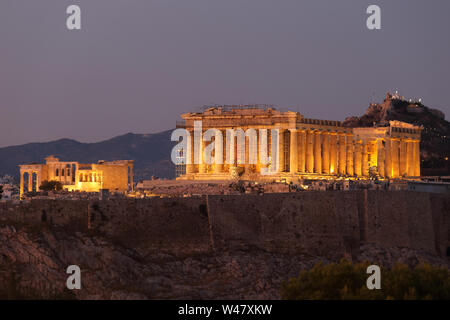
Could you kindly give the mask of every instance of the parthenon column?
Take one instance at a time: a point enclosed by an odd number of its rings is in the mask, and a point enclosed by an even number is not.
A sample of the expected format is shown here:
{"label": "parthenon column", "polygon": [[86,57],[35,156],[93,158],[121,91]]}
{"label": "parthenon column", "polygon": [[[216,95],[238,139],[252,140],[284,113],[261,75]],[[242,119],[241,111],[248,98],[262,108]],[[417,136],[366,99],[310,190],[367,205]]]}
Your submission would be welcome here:
{"label": "parthenon column", "polygon": [[406,143],[404,139],[401,139],[399,143],[400,158],[399,165],[399,175],[402,176],[406,176],[407,174],[407,148]]}
{"label": "parthenon column", "polygon": [[321,151],[322,153],[321,146],[321,132],[319,131],[315,131],[314,152],[314,172],[317,173],[322,173],[322,160]]}
{"label": "parthenon column", "polygon": [[385,177],[385,152],[383,142],[381,139],[377,139],[377,168],[378,172],[381,177]]}
{"label": "parthenon column", "polygon": [[[222,136],[223,149],[222,150],[223,163],[222,172],[225,172],[225,167],[226,168],[228,173],[228,166],[227,169],[226,167],[227,163],[227,154],[228,150],[227,149],[226,134],[226,130],[221,130]],[[258,165],[259,163],[259,154],[258,156]],[[258,138],[258,145],[259,143],[259,136]]]}
{"label": "parthenon column", "polygon": [[195,169],[194,160],[194,139],[193,130],[188,130],[189,136],[187,140],[186,160],[186,174],[194,173],[194,167]]}
{"label": "parthenon column", "polygon": [[392,163],[391,144],[391,139],[389,138],[388,137],[385,141],[385,171],[386,177],[391,178],[393,177],[392,172]]}
{"label": "parthenon column", "polygon": [[362,142],[361,140],[357,140],[355,143],[354,160],[354,172],[356,176],[361,176],[362,174]]}
{"label": "parthenon column", "polygon": [[334,132],[330,134],[330,173],[333,174],[337,174],[337,169],[338,171],[337,164],[337,134]]}
{"label": "parthenon column", "polygon": [[313,150],[314,136],[314,132],[309,130],[307,132],[306,139],[307,137],[306,146],[306,170],[309,174],[314,172],[314,159]]}
{"label": "parthenon column", "polygon": [[290,173],[297,173],[298,169],[298,146],[297,129],[289,129],[290,133]]}
{"label": "parthenon column", "polygon": [[392,163],[393,177],[398,177],[399,175],[399,140],[397,139],[393,139],[392,142],[391,146],[392,158]]}
{"label": "parthenon column", "polygon": [[245,146],[244,160],[245,162],[244,166],[245,168],[245,172],[250,172],[250,166],[251,168],[250,161],[250,150],[249,146],[250,142],[250,137],[246,135],[244,136]]}
{"label": "parthenon column", "polygon": [[341,133],[340,135],[339,133],[339,155],[338,166],[339,174],[344,175],[345,175],[346,171],[346,138],[345,134]]}
{"label": "parthenon column", "polygon": [[299,172],[306,172],[306,134],[305,130],[301,130],[299,133],[299,138],[298,136],[299,144],[299,150],[300,148],[299,157]]}
{"label": "parthenon column", "polygon": [[368,153],[368,141],[364,141],[363,143],[362,150],[362,175],[365,176],[369,176],[369,172]]}
{"label": "parthenon column", "polygon": [[323,144],[322,155],[322,167],[323,173],[328,174],[330,173],[330,136],[328,132],[323,132],[322,137],[323,135],[323,141],[322,146]]}
{"label": "parthenon column", "polygon": [[414,144],[412,140],[408,140],[407,143],[407,174],[409,177],[414,176]]}
{"label": "parthenon column", "polygon": [[206,142],[203,139],[203,135],[202,133],[200,144],[199,142],[199,146],[200,146],[198,151],[199,153],[198,157],[199,161],[199,173],[206,173],[206,165],[204,157],[204,151],[206,146]]}
{"label": "parthenon column", "polygon": [[284,136],[285,130],[280,128],[278,132],[278,166],[278,172],[284,172],[285,170],[284,148]]}
{"label": "parthenon column", "polygon": [[420,176],[420,149],[419,144],[420,144],[419,140],[416,140],[412,143],[414,143],[414,176]]}
{"label": "parthenon column", "polygon": [[236,166],[237,162],[235,161],[237,161],[236,154],[237,156],[236,142],[236,138],[232,135],[230,136],[229,137],[229,145],[227,151],[226,163],[227,163],[229,170],[230,173],[232,169],[232,168]]}
{"label": "parthenon column", "polygon": [[214,173],[219,173],[223,172],[223,162],[224,164],[223,157],[223,135],[221,131],[217,130],[215,135],[214,138]]}
{"label": "parthenon column", "polygon": [[354,156],[353,147],[354,149],[353,142],[353,136],[350,134],[348,134],[347,137],[347,142],[346,147],[347,145],[346,160],[347,173],[349,176],[353,176],[354,174]]}

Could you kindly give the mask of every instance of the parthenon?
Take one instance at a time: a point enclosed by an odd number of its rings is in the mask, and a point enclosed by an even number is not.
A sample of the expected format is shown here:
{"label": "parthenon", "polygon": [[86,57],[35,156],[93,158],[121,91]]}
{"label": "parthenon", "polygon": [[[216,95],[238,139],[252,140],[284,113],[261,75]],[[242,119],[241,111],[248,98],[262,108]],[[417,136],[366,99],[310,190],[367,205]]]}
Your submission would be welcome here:
{"label": "parthenon", "polygon": [[[398,121],[390,121],[388,125],[356,128],[344,127],[340,121],[309,119],[297,112],[288,111],[282,112],[272,107],[250,106],[213,106],[201,112],[181,114],[183,121],[177,123],[177,128],[185,128],[190,135],[194,135],[194,122],[201,122],[203,132],[211,128],[220,130],[225,138],[227,130],[242,128],[245,132],[245,162],[240,164],[236,161],[237,149],[232,159],[227,159],[225,155],[227,146],[224,138],[220,143],[224,145],[221,152],[214,155],[214,161],[209,164],[202,161],[203,152],[210,142],[202,139],[200,145],[194,146],[194,139],[190,139],[187,155],[192,159],[177,167],[178,179],[197,180],[216,180],[229,179],[236,170],[244,179],[257,180],[280,178],[293,179],[298,178],[309,179],[332,179],[338,177],[346,177],[352,179],[364,179],[374,175],[381,179],[420,177],[420,154],[419,148],[421,128],[410,124]],[[259,129],[271,129],[278,128],[278,168],[276,174],[269,177],[261,175],[262,166],[258,151],[256,164],[250,164],[248,129],[255,129],[259,136]],[[234,136],[231,146],[235,149],[238,143]],[[261,149],[261,143],[258,137],[257,148]],[[192,160],[196,157],[201,161],[197,164]],[[270,137],[267,142],[270,146]]]}
{"label": "parthenon", "polygon": [[19,165],[20,169],[20,197],[24,194],[25,175],[28,175],[27,192],[38,191],[43,181],[56,181],[60,182],[65,190],[72,191],[98,192],[102,189],[106,189],[110,191],[124,192],[133,188],[133,160],[100,161],[94,164],[83,164],[71,161],[61,161],[52,155],[45,158],[45,164],[33,163]]}

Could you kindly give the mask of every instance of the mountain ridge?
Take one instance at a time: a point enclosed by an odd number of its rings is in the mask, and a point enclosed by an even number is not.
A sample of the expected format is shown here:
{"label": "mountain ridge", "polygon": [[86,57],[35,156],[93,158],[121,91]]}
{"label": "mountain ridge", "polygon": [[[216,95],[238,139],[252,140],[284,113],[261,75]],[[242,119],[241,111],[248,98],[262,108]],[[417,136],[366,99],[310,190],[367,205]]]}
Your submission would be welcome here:
{"label": "mountain ridge", "polygon": [[97,142],[84,143],[73,139],[64,138],[52,141],[44,142],[34,142],[21,145],[11,146],[0,148],[0,176],[6,174],[11,175],[17,179],[19,176],[19,170],[18,165],[32,162],[43,163],[46,156],[51,155],[58,157],[63,161],[77,161],[81,163],[95,163],[99,160],[115,160],[124,159],[135,160],[134,173],[135,179],[140,180],[148,178],[153,175],[162,177],[171,178],[175,177],[175,167],[170,160],[170,156],[171,150],[175,142],[170,141],[171,129],[157,133],[149,134],[144,134],[128,133]]}

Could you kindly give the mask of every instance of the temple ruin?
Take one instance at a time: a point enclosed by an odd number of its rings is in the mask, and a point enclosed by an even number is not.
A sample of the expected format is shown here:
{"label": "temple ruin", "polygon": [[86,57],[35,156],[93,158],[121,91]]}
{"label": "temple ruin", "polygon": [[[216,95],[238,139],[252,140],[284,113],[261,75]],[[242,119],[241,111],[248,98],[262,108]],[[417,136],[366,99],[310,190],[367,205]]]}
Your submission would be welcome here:
{"label": "temple ruin", "polygon": [[[245,148],[240,149],[245,153],[245,163],[239,165],[237,158],[239,153],[238,142],[235,135],[228,147],[234,149],[233,158],[227,162],[225,137],[220,143],[224,145],[220,153],[216,152],[213,163],[209,164],[202,161],[203,150],[214,140],[197,142],[190,138],[186,153],[190,160],[177,167],[177,179],[196,180],[228,180],[237,172],[242,179],[255,180],[280,179],[294,180],[299,179],[332,179],[339,177],[362,179],[376,176],[381,179],[404,178],[415,178],[420,176],[420,145],[421,128],[410,124],[398,121],[390,121],[386,126],[360,127],[356,128],[344,127],[340,121],[309,119],[297,112],[287,111],[283,112],[269,106],[252,106],[216,106],[207,108],[202,112],[185,113],[181,115],[183,121],[177,122],[177,128],[185,128],[190,135],[194,136],[194,122],[202,121],[202,133],[211,128],[220,130],[224,138],[230,129],[234,131],[240,128],[245,131]],[[275,175],[265,176],[261,175],[261,165],[259,152],[257,152],[257,163],[250,164],[248,129],[255,129],[258,135],[257,147],[259,151],[261,146],[259,129],[274,129],[278,129],[278,169]],[[197,164],[192,160],[196,157],[201,161]],[[267,142],[270,146],[270,137]]]}
{"label": "temple ruin", "polygon": [[27,187],[28,192],[38,191],[43,181],[56,181],[60,182],[65,190],[72,191],[98,192],[105,189],[114,192],[124,192],[133,189],[133,160],[128,160],[106,161],[101,160],[94,164],[83,164],[71,161],[61,161],[52,155],[45,158],[45,164],[32,163],[19,165],[20,169],[20,197],[24,192],[25,175],[27,175],[28,182]]}

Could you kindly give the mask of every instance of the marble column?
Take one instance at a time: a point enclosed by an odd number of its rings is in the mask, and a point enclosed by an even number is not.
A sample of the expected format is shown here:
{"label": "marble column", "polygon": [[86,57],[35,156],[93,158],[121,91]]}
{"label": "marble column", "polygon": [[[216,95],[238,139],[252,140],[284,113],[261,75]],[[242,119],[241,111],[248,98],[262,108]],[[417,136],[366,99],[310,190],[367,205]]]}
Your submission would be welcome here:
{"label": "marble column", "polygon": [[214,173],[222,173],[223,171],[223,165],[224,161],[223,156],[223,135],[221,131],[217,130],[216,134],[214,137]]}
{"label": "marble column", "polygon": [[414,176],[414,143],[412,140],[408,140],[407,143],[407,175],[410,177]]}
{"label": "marble column", "polygon": [[389,138],[388,137],[385,141],[385,171],[386,177],[391,178],[393,177],[392,167],[392,163],[391,144],[391,139]]}
{"label": "marble column", "polygon": [[[133,175],[133,167],[134,166],[130,165],[130,188],[133,192],[134,188]],[[102,180],[100,177],[100,182],[102,182]]]}
{"label": "marble column", "polygon": [[330,136],[328,132],[323,132],[322,137],[323,137],[323,141],[322,146],[323,144],[322,155],[322,167],[323,173],[328,174],[330,173]]}
{"label": "marble column", "polygon": [[381,177],[385,177],[385,152],[383,142],[381,139],[378,139],[377,142],[377,168],[378,172]]}
{"label": "marble column", "polygon": [[395,178],[399,177],[399,140],[397,139],[393,139],[392,142],[391,146],[392,158],[392,163],[393,177],[395,177]]}
{"label": "marble column", "polygon": [[353,136],[350,134],[348,134],[347,137],[346,148],[347,146],[346,155],[346,163],[347,173],[349,176],[353,176],[354,174],[354,153],[353,148],[354,150],[353,141]]}
{"label": "marble column", "polygon": [[40,170],[36,172],[36,190],[38,193],[41,183],[41,169],[38,169]]}
{"label": "marble column", "polygon": [[20,171],[20,195],[21,197],[24,192],[24,172]]}
{"label": "marble column", "polygon": [[299,151],[300,149],[299,156],[299,166],[298,171],[301,172],[306,172],[306,134],[305,130],[301,130],[298,134],[299,146]]}
{"label": "marble column", "polygon": [[339,149],[338,166],[339,174],[341,175],[345,175],[346,173],[346,138],[345,134],[339,134]]}
{"label": "marble column", "polygon": [[279,129],[278,134],[278,172],[284,172],[285,170],[285,163],[284,146],[285,148],[284,141],[284,136],[285,130],[283,129]]}
{"label": "marble column", "polygon": [[186,160],[186,174],[190,174],[195,172],[194,157],[194,139],[193,130],[188,130],[189,136],[187,140]]}
{"label": "marble column", "polygon": [[33,191],[33,174],[32,172],[28,172],[28,191],[31,192]]}
{"label": "marble column", "polygon": [[407,148],[406,143],[404,139],[401,139],[399,145],[400,158],[399,163],[399,175],[402,176],[407,176]]}
{"label": "marble column", "polygon": [[306,139],[307,137],[306,146],[306,170],[309,174],[314,172],[314,156],[313,152],[314,136],[314,132],[312,131],[307,131],[307,134]]}
{"label": "marble column", "polygon": [[369,176],[369,169],[368,148],[369,146],[367,141],[364,141],[362,147],[362,175],[365,176]]}
{"label": "marble column", "polygon": [[354,160],[354,174],[357,176],[361,176],[362,174],[362,142],[361,140],[357,140],[355,143]]}
{"label": "marble column", "polygon": [[315,131],[314,144],[314,172],[317,173],[322,173],[322,160],[321,151],[322,153],[321,146],[321,132],[319,131]]}
{"label": "marble column", "polygon": [[198,151],[199,153],[198,157],[199,161],[199,173],[206,173],[206,165],[204,157],[204,152],[206,145],[206,141],[203,140],[203,134],[202,132],[201,140],[199,144],[200,147]]}
{"label": "marble column", "polygon": [[236,154],[237,154],[236,142],[236,138],[232,135],[230,136],[229,137],[229,144],[227,152],[227,164],[229,168],[230,171],[231,169],[231,168],[235,167],[237,162]]}
{"label": "marble column", "polygon": [[297,173],[298,169],[298,142],[297,129],[289,129],[290,133],[290,173]]}
{"label": "marble column", "polygon": [[337,134],[333,132],[333,133],[330,134],[330,174],[336,174],[338,173],[337,162]]}
{"label": "marble column", "polygon": [[244,157],[245,165],[244,163],[245,172],[250,172],[250,147],[249,149],[250,138],[247,136],[244,137],[245,145],[245,152]]}
{"label": "marble column", "polygon": [[418,177],[421,175],[420,172],[420,141],[418,140],[416,140],[412,143],[414,143],[414,176]]}

